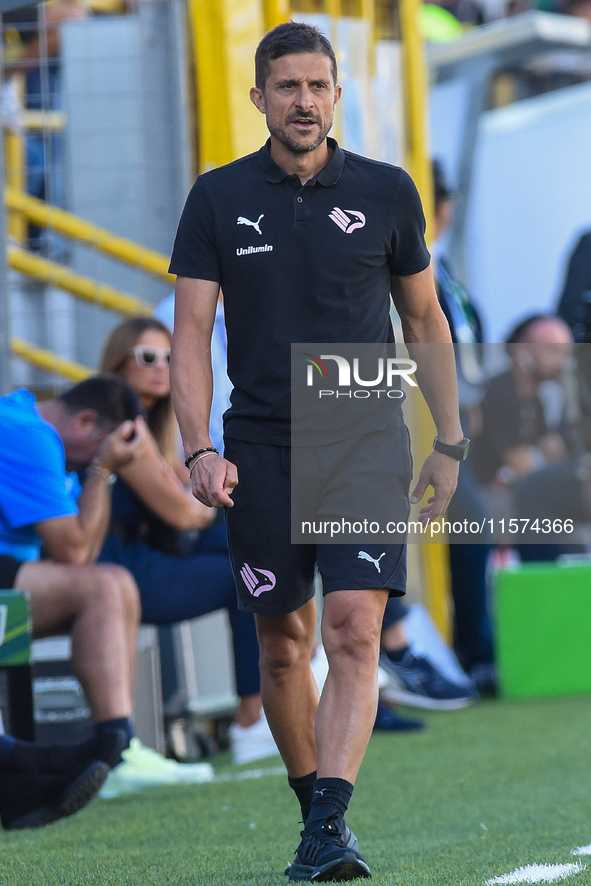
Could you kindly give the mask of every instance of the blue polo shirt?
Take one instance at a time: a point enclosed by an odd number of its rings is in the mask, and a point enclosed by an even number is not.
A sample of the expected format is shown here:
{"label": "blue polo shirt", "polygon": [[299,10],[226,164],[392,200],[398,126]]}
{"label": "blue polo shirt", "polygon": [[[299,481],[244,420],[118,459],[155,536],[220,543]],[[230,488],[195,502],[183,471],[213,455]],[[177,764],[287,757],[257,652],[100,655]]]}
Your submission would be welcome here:
{"label": "blue polo shirt", "polygon": [[35,524],[44,520],[78,514],[72,477],[66,475],[64,446],[55,428],[42,418],[37,408],[34,396],[25,389],[20,389],[0,398],[0,553],[11,555],[19,560],[38,560],[41,542],[34,528]]}

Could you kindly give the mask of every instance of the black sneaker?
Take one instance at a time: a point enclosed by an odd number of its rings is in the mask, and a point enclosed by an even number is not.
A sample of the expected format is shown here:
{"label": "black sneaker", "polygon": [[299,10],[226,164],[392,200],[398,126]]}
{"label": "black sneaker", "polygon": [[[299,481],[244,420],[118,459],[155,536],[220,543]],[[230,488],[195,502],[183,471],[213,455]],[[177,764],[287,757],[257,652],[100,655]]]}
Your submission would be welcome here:
{"label": "black sneaker", "polygon": [[295,859],[285,872],[291,881],[312,881],[316,882],[345,881],[360,878],[371,878],[371,872],[365,860],[359,851],[356,837],[345,824],[343,819],[333,815],[318,832],[308,835],[304,835],[295,855]]}
{"label": "black sneaker", "polygon": [[0,819],[5,830],[10,830],[40,827],[77,812],[94,798],[104,783],[110,771],[106,763],[96,760],[75,768],[68,774],[64,773],[57,775],[38,775],[4,772],[0,773]]}
{"label": "black sneaker", "polygon": [[[345,825],[343,838],[348,849],[351,849],[359,853],[359,845],[358,840],[356,836],[352,830]],[[301,835],[303,838],[303,831]]]}
{"label": "black sneaker", "polygon": [[0,771],[33,775],[57,775],[70,772],[74,769],[95,761],[101,762],[112,768],[121,761],[121,753],[127,745],[127,736],[124,731],[115,729],[102,732],[85,741],[74,744],[44,744],[21,741],[17,741],[9,756],[0,765]]}

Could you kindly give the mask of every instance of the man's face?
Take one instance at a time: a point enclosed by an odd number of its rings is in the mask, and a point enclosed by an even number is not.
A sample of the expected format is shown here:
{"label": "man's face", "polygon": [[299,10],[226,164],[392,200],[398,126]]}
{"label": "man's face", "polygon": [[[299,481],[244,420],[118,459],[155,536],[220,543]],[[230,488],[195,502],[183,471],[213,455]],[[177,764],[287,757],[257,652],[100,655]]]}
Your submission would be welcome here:
{"label": "man's face", "polygon": [[563,370],[573,351],[573,341],[571,332],[564,322],[556,318],[549,318],[533,323],[524,341],[516,345],[516,357],[518,364],[538,381],[543,381],[557,378]]}
{"label": "man's face", "polygon": [[306,53],[285,55],[270,62],[270,70],[264,89],[252,88],[251,99],[258,109],[265,113],[269,131],[287,150],[295,154],[302,154],[314,151],[323,143],[332,126],[335,108],[341,94],[341,88],[333,83],[331,59],[323,53]]}
{"label": "man's face", "polygon": [[68,471],[75,471],[85,469],[97,454],[102,444],[110,431],[99,424],[94,410],[84,410],[72,414],[64,410],[63,417],[57,429],[62,439],[64,446],[66,458],[66,467]]}

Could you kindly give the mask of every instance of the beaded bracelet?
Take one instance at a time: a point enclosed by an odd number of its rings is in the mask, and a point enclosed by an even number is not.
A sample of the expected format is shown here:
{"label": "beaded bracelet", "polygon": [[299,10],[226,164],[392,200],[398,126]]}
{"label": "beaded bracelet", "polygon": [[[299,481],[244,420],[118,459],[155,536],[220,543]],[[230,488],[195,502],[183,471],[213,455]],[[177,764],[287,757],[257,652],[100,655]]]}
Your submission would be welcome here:
{"label": "beaded bracelet", "polygon": [[191,455],[187,457],[184,463],[186,468],[189,469],[191,463],[195,458],[203,453],[210,453],[219,454],[218,448],[212,447],[205,447],[195,451]]}

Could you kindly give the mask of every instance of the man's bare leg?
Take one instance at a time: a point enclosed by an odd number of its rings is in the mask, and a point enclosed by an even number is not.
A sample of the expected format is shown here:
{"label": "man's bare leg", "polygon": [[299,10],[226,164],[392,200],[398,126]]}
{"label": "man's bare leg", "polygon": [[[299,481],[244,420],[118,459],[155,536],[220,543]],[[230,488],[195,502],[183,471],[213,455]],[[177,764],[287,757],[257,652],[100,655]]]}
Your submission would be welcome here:
{"label": "man's bare leg", "polygon": [[381,627],[383,615],[388,596],[388,590],[345,591],[329,592],[325,597],[322,624],[323,641],[329,664],[329,670],[318,708],[316,720],[316,737],[318,752],[318,777],[337,777],[354,783],[374,725],[378,698],[377,678]]}
{"label": "man's bare leg", "polygon": [[313,785],[309,785],[309,804],[302,839],[294,860],[286,872],[291,880],[337,880],[371,877],[371,872],[361,853],[356,838],[344,823],[355,780],[375,721],[377,702],[377,680],[380,636],[383,615],[388,595],[388,590],[365,590],[361,591],[333,591],[325,596],[322,624],[323,641],[329,664],[329,670],[316,713],[317,772]]}
{"label": "man's bare leg", "polygon": [[314,722],[318,699],[318,693],[310,664],[316,621],[315,603],[313,599],[297,611],[284,615],[256,615],[257,632],[260,646],[260,667],[263,704],[268,722],[290,777],[297,778],[308,775],[316,769],[316,746],[314,732]]}
{"label": "man's bare leg", "polygon": [[44,562],[24,563],[16,576],[15,587],[26,592],[29,596],[33,634],[37,638],[63,633],[71,634],[73,669],[83,688],[95,722],[132,717],[132,670],[131,661],[135,656],[135,636],[139,615],[139,603],[133,604],[133,598],[138,596],[135,585],[126,570],[114,565],[75,566]]}
{"label": "man's bare leg", "polygon": [[[129,667],[129,681],[131,689],[132,705],[133,707],[133,695],[135,683],[135,676],[137,657],[137,634],[141,619],[141,603],[138,589],[134,577],[124,568],[119,567],[117,571],[118,575],[118,581],[124,604]],[[116,568],[114,563],[112,568]]]}

